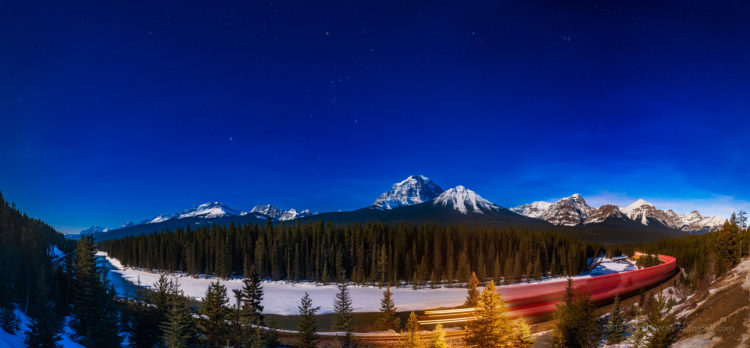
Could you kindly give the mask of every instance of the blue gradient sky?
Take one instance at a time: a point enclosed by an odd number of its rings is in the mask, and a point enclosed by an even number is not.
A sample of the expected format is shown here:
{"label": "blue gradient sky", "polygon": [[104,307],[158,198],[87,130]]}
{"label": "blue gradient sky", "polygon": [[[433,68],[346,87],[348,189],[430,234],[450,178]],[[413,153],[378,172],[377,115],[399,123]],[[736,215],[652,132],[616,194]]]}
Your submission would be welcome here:
{"label": "blue gradient sky", "polygon": [[143,5],[107,1],[22,7],[24,2],[3,2],[0,9],[0,73],[0,191],[31,215],[45,220],[67,233],[95,224],[110,226],[187,208],[206,201],[222,201],[238,209],[269,202],[282,208],[309,208],[315,211],[348,210],[368,205],[392,184],[412,173],[426,174],[445,188],[461,184],[506,207],[537,200],[551,200],[579,192],[593,204],[626,203],[643,196],[658,207],[725,215],[733,209],[749,209],[750,5],[743,1],[716,3],[674,1],[598,1],[561,5],[559,1],[526,1],[451,3],[356,2],[348,5],[317,2],[225,2],[197,5],[158,1]]}

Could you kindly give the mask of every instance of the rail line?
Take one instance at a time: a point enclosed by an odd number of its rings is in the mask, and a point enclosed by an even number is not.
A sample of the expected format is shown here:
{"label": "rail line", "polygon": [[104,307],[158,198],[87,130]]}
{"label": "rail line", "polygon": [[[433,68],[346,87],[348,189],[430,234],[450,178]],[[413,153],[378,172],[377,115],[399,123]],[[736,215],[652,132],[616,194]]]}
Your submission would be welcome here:
{"label": "rail line", "polygon": [[[593,301],[606,311],[615,296],[625,299],[624,305],[636,301],[634,296],[644,289],[650,289],[649,292],[658,290],[662,287],[671,283],[680,276],[675,257],[659,255],[660,264],[642,269],[586,278],[573,279],[574,293],[589,293]],[[511,317],[523,317],[535,332],[548,330],[551,325],[551,315],[564,296],[568,280],[540,283],[499,286],[498,290],[509,308]],[[420,317],[420,325],[425,329],[440,323],[449,326],[461,326],[472,319],[473,308],[448,308],[427,310]],[[402,337],[397,333],[380,333],[354,333],[354,339],[360,343],[373,346],[395,346]],[[326,347],[334,343],[342,334],[320,332],[319,346]],[[446,330],[446,338],[453,344],[460,344],[464,334],[463,330]],[[296,332],[292,331],[279,331],[279,340],[285,344],[293,344]],[[432,332],[422,332],[421,336],[427,340],[432,339]],[[635,253],[636,258],[643,254]]]}
{"label": "rail line", "polygon": [[[579,278],[573,279],[574,293],[590,293],[591,300],[600,303],[606,303],[613,300],[615,296],[624,297],[669,279],[677,272],[676,258],[665,255],[658,255],[661,264],[641,269],[587,278]],[[564,296],[567,285],[567,280],[540,283],[500,286],[497,290],[509,308],[511,317],[536,318],[551,314]],[[448,309],[426,310],[424,314],[420,319],[420,325],[463,323],[471,319],[473,308],[452,308]],[[636,258],[643,254],[635,253]]]}

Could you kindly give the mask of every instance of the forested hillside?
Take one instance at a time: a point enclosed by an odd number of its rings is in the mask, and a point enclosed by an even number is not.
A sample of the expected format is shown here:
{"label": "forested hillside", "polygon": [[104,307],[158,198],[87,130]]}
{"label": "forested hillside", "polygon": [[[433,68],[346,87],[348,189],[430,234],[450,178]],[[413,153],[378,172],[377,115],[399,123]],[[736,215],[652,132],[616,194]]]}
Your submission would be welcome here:
{"label": "forested hillside", "polygon": [[[21,310],[28,313],[46,304],[47,300],[61,298],[67,296],[65,286],[57,283],[63,281],[61,269],[53,264],[53,259],[50,253],[56,247],[65,251],[70,251],[75,242],[66,241],[63,235],[41,220],[31,218],[17,209],[14,204],[9,204],[0,194],[0,320],[4,329],[8,331],[17,327],[16,319],[12,315],[15,304],[19,306]],[[47,287],[49,291],[40,291],[42,287]]]}
{"label": "forested hillside", "polygon": [[695,235],[678,238],[659,239],[658,243],[637,245],[624,248],[632,250],[640,250],[652,253],[666,254],[675,257],[679,266],[683,269],[682,281],[693,289],[712,281],[738,263],[742,257],[750,255],[750,230],[746,225],[745,213],[741,211],[739,215],[733,215],[718,231],[701,235]]}
{"label": "forested hillside", "polygon": [[341,225],[317,221],[305,224],[275,225],[213,226],[131,237],[101,243],[99,247],[126,265],[171,271],[182,271],[192,274],[213,274],[223,277],[246,274],[255,267],[263,278],[278,280],[302,280],[328,282],[343,278],[358,283],[393,283],[407,281],[421,284],[467,280],[473,270],[482,279],[503,277],[509,281],[519,281],[527,274],[532,278],[539,278],[550,272],[554,275],[574,275],[586,267],[586,258],[593,256],[597,249],[589,244],[555,233],[541,233],[510,228],[399,224],[395,225],[377,223]]}
{"label": "forested hillside", "polygon": [[[106,280],[106,271],[96,264],[93,239],[85,238],[78,242],[66,240],[63,235],[41,220],[31,218],[17,209],[14,204],[10,205],[0,195],[0,271],[0,330],[13,336],[21,337],[27,347],[54,347],[62,338],[63,327],[69,324],[73,331],[72,337],[66,338],[69,345],[76,345],[69,339],[88,347],[112,347],[120,345],[120,311]],[[18,310],[31,320],[29,326],[21,325]]]}

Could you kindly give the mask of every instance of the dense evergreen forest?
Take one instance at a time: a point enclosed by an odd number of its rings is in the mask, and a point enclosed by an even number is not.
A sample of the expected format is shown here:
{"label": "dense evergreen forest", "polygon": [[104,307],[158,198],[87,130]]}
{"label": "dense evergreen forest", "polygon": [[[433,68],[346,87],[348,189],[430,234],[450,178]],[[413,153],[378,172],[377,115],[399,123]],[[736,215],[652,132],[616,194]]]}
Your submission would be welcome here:
{"label": "dense evergreen forest", "polygon": [[750,255],[750,231],[746,224],[745,212],[739,212],[731,217],[718,231],[700,235],[693,235],[684,237],[663,239],[656,243],[622,247],[628,250],[639,250],[651,253],[658,253],[673,256],[677,259],[677,265],[683,269],[682,281],[693,289],[712,281],[738,263],[742,257]]}
{"label": "dense evergreen forest", "polygon": [[14,204],[9,204],[0,194],[0,326],[7,332],[18,330],[18,320],[13,312],[17,308],[35,318],[43,318],[48,322],[53,322],[67,311],[65,306],[53,306],[54,313],[49,312],[48,302],[64,303],[70,298],[71,290],[65,270],[48,252],[56,247],[65,251],[72,250],[71,242],[65,240],[64,236],[42,221],[31,218],[19,211]]}
{"label": "dense evergreen forest", "polygon": [[236,275],[247,275],[250,269],[257,268],[262,278],[277,280],[300,280],[330,282],[342,279],[358,283],[388,283],[413,282],[419,284],[466,281],[474,271],[480,279],[504,279],[509,282],[549,275],[575,275],[587,267],[587,257],[592,257],[600,248],[551,232],[538,233],[527,230],[454,226],[367,223],[342,226],[318,221],[305,224],[277,225],[214,226],[145,235],[100,243],[100,247],[125,265],[170,271],[182,271],[191,274],[214,274],[224,278]]}
{"label": "dense evergreen forest", "polygon": [[[0,271],[0,329],[12,334],[26,333],[22,336],[28,347],[54,347],[61,338],[62,329],[67,323],[74,331],[73,339],[87,347],[115,347],[121,343],[120,331],[121,327],[120,306],[114,299],[114,293],[106,280],[106,271],[97,264],[93,240],[85,237],[79,243],[65,239],[63,235],[47,224],[20,212],[13,203],[9,205],[0,194]],[[21,328],[18,310],[30,318],[29,328]]]}

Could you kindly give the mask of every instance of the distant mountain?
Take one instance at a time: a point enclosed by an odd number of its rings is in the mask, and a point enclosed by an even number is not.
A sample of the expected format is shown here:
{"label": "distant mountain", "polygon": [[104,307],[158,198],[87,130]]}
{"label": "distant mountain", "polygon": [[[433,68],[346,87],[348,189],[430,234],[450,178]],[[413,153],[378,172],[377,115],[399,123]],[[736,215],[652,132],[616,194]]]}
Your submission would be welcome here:
{"label": "distant mountain", "polygon": [[634,221],[639,221],[644,225],[648,225],[652,223],[658,223],[679,230],[692,233],[700,233],[713,231],[719,228],[727,219],[719,217],[704,217],[697,210],[687,214],[678,214],[671,210],[661,210],[657,208],[652,204],[641,199],[639,199],[623,209],[621,211]]}
{"label": "distant mountain", "polygon": [[518,207],[510,208],[510,210],[522,215],[529,217],[538,218],[542,218],[542,217],[553,203],[548,202],[544,201],[537,201],[530,203],[519,206]]}
{"label": "distant mountain", "polygon": [[621,220],[625,219],[629,219],[621,210],[619,206],[613,205],[604,205],[599,208],[594,210],[584,222],[584,224],[594,224],[603,222],[608,219],[617,219]]}
{"label": "distant mountain", "polygon": [[82,234],[91,234],[96,233],[107,232],[111,229],[96,225],[92,225],[91,227],[80,232]]}
{"label": "distant mountain", "polygon": [[613,205],[604,205],[599,208],[590,207],[580,194],[576,194],[569,197],[564,198],[555,203],[543,202],[535,202],[519,206],[510,210],[529,217],[539,218],[555,225],[576,226],[602,223],[606,220],[614,221],[623,220],[628,220],[637,222],[644,226],[672,229],[690,233],[701,233],[713,231],[722,225],[725,219],[718,217],[705,217],[696,211],[686,214],[677,214],[671,210],[660,210],[650,203],[640,199],[623,208]]}
{"label": "distant mountain", "polygon": [[571,196],[564,198],[553,204],[548,202],[535,202],[510,209],[514,212],[531,217],[539,218],[549,222],[555,225],[571,226],[575,226],[584,222],[596,210],[588,205],[580,194],[575,194]]}
{"label": "distant mountain", "polygon": [[300,219],[302,223],[310,221],[322,221],[340,224],[373,222],[390,223],[403,223],[421,224],[425,223],[481,225],[502,227],[507,226],[525,227],[538,229],[550,227],[548,223],[542,220],[522,216],[497,205],[483,198],[478,194],[462,186],[457,186],[443,192],[432,200],[416,204],[404,205],[388,209],[372,206],[352,211],[323,213]]}
{"label": "distant mountain", "polygon": [[279,209],[270,204],[264,204],[262,205],[258,205],[253,208],[250,212],[261,214],[272,218],[279,221],[287,221],[312,215],[314,215],[307,209],[297,212],[294,208],[287,211]]}
{"label": "distant mountain", "polygon": [[293,221],[304,223],[312,221],[322,221],[342,224],[376,222],[421,224],[425,223],[478,225],[500,227],[528,228],[539,231],[554,231],[595,243],[625,243],[652,242],[661,238],[679,236],[688,233],[701,233],[715,230],[725,221],[721,217],[705,217],[696,211],[686,214],[677,214],[670,210],[661,210],[640,199],[624,208],[613,205],[604,205],[598,208],[590,207],[579,193],[553,202],[539,201],[507,209],[485,199],[475,192],[461,185],[445,190],[424,175],[412,175],[402,181],[393,184],[389,190],[381,194],[370,206],[356,210],[313,214],[308,210],[282,210],[270,204],[257,205],[248,212],[232,209],[219,202],[209,202],[176,213],[159,215],[136,223],[129,222],[117,228],[106,228],[95,225],[81,233],[92,234],[99,240],[115,239],[138,234],[211,225],[279,223]]}
{"label": "distant mountain", "polygon": [[430,203],[436,206],[448,207],[460,212],[462,214],[466,214],[470,213],[481,214],[499,211],[505,209],[488,201],[472,191],[460,185],[443,192]]}
{"label": "distant mountain", "polygon": [[398,207],[419,204],[434,199],[443,192],[443,189],[426,176],[420,175],[412,175],[404,180],[393,185],[390,190],[380,195],[373,204],[373,208],[386,210]]}
{"label": "distant mountain", "polygon": [[264,223],[268,220],[275,221],[288,221],[312,215],[307,209],[298,212],[294,208],[287,211],[276,208],[269,204],[255,206],[251,212],[246,212],[230,208],[221,202],[208,202],[176,213],[159,215],[149,219],[144,220],[139,223],[128,222],[117,228],[106,228],[95,225],[81,232],[81,234],[93,234],[97,240],[117,239],[127,236],[161,231],[167,229],[173,230],[178,228],[197,227],[214,224],[227,225],[232,222],[236,224],[259,223]]}

